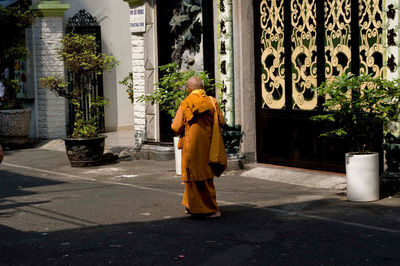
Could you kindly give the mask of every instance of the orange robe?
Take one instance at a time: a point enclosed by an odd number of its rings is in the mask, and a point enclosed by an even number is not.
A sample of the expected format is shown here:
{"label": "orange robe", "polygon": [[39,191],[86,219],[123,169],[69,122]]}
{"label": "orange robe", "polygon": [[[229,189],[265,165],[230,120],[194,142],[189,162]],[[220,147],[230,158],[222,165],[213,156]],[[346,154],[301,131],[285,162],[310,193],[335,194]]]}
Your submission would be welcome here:
{"label": "orange robe", "polygon": [[[213,182],[214,175],[208,163],[210,149],[214,115],[214,107],[210,99],[203,90],[196,90],[183,100],[176,114],[171,127],[176,134],[181,136],[180,145],[182,148],[182,180],[185,181],[185,191],[182,203],[193,213],[210,213],[218,211],[215,189]],[[220,124],[224,125],[224,119],[218,105],[216,105]],[[211,98],[216,103],[216,98]]]}

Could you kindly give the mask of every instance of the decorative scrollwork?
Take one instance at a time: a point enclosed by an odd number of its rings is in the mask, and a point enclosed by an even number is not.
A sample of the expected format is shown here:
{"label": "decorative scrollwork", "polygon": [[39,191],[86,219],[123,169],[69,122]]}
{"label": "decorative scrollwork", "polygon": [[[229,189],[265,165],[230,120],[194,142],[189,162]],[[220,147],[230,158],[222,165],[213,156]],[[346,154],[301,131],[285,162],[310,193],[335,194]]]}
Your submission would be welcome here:
{"label": "decorative scrollwork", "polygon": [[360,19],[359,23],[360,31],[360,73],[371,74],[371,73],[375,74],[374,77],[383,76],[383,68],[382,66],[383,62],[382,27],[383,23],[382,0],[375,1],[369,0],[359,0],[359,7]]}
{"label": "decorative scrollwork", "polygon": [[68,27],[83,26],[89,26],[98,25],[98,23],[96,19],[86,10],[85,9],[81,9],[80,11],[73,16],[68,19],[68,23],[67,25]]}
{"label": "decorative scrollwork", "polygon": [[[312,89],[317,86],[317,46],[316,42],[317,28],[316,9],[318,0],[290,0],[290,17],[285,19],[290,19],[291,27],[291,35],[290,40],[284,40],[284,32],[285,28],[284,21],[284,0],[261,0],[260,4],[261,50],[261,86],[263,102],[262,108],[279,109],[285,108],[285,70],[291,68],[292,109],[297,110],[315,110],[318,104],[317,95]],[[354,68],[360,68],[360,72],[368,74],[372,73],[376,76],[383,76],[383,58],[382,31],[383,21],[382,0],[358,0],[359,21],[352,21],[352,0],[325,0],[324,5],[324,25],[317,25],[325,27],[324,42],[317,45],[324,45],[325,77],[328,81],[336,76],[352,71],[356,72]],[[358,23],[360,32],[359,43],[352,43],[351,23]],[[352,56],[352,45],[359,45],[360,64],[355,65]],[[290,42],[291,48],[291,54],[285,54],[285,43]],[[397,37],[395,31],[388,31],[391,40]],[[285,59],[288,55],[291,60],[291,66],[285,66]],[[391,46],[395,42],[389,42]]]}
{"label": "decorative scrollwork", "polygon": [[332,80],[334,77],[350,71],[351,61],[351,48],[350,44],[351,38],[351,29],[350,25],[351,21],[351,0],[333,0],[324,2],[325,12],[325,38],[326,42],[325,47],[325,76],[327,80]]}
{"label": "decorative scrollwork", "polygon": [[284,108],[285,104],[285,70],[284,59],[285,55],[284,48],[284,25],[283,21],[284,13],[284,0],[262,0],[260,6],[260,12],[261,16],[260,21],[260,25],[262,29],[261,44],[261,62],[262,66],[261,79],[261,84],[263,103],[263,108],[278,109]]}
{"label": "decorative scrollwork", "polygon": [[317,107],[317,94],[310,89],[317,86],[317,60],[316,31],[316,0],[293,0],[291,3],[291,21],[293,29],[291,37],[292,47],[292,55],[291,59],[292,63],[292,88],[293,109],[312,110]]}

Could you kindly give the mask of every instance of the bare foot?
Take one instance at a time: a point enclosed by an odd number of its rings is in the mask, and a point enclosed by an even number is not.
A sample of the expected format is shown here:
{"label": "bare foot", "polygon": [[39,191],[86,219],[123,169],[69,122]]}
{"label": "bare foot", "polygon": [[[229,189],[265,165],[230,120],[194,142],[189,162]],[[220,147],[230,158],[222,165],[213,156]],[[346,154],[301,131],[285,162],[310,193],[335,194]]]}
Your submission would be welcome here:
{"label": "bare foot", "polygon": [[221,217],[221,212],[219,211],[216,212],[207,216],[206,215],[206,219],[217,218]]}

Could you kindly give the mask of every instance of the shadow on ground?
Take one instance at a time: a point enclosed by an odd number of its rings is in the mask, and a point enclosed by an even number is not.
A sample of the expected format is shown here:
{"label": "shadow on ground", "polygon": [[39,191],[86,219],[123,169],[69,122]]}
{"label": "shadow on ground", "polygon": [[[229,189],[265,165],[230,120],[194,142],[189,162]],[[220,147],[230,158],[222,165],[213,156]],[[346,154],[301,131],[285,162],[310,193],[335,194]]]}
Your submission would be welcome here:
{"label": "shadow on ground", "polygon": [[[295,215],[296,210],[303,208],[306,202],[265,208],[257,208],[251,205],[236,205],[220,207],[224,217],[218,219],[202,220],[188,218],[174,218],[155,221],[141,222],[89,227],[80,229],[43,233],[17,231],[5,226],[0,226],[0,262],[9,265],[159,265],[326,265],[370,264],[389,265],[397,264],[400,258],[398,248],[399,234],[367,229]],[[328,202],[314,202],[322,206]],[[380,211],[385,212],[383,206]]]}
{"label": "shadow on ground", "polygon": [[[34,189],[25,189],[62,184],[64,182],[0,170],[0,265],[220,265],[397,265],[400,259],[398,247],[400,239],[400,208],[372,203],[357,204],[341,200],[333,196],[320,199],[262,206],[249,204],[221,205],[222,218],[202,220],[187,217],[173,217],[164,219],[104,225],[97,225],[80,217],[78,213],[70,215],[50,209],[42,209],[39,205],[48,201],[29,201],[29,195],[35,194]],[[37,216],[41,216],[45,219],[48,214],[55,214],[60,219],[73,220],[78,228],[51,232],[35,232],[17,230],[3,222],[10,216],[17,216],[27,210],[22,210],[19,214],[13,211],[25,206],[31,206]],[[232,185],[220,190],[226,195],[241,194],[250,200],[256,194],[258,203],[280,191],[270,187],[271,193],[264,187],[253,187],[249,189]],[[85,189],[103,189],[108,191],[112,190],[112,185],[92,182],[87,186],[70,186],[66,188],[86,194]],[[159,197],[156,201],[160,208],[171,208],[172,204]],[[154,183],[155,188],[166,190],[165,183]],[[295,197],[301,193],[288,192],[287,196]],[[145,203],[137,201],[132,209]],[[68,205],[68,197],[61,202]],[[67,196],[71,190],[62,190]],[[148,190],[141,190],[142,193],[152,193]],[[157,197],[156,193],[147,197]],[[103,206],[93,205],[99,208]],[[171,209],[171,213],[177,212]]]}
{"label": "shadow on ground", "polygon": [[42,186],[48,186],[62,184],[63,182],[53,180],[49,179],[36,177],[28,175],[19,174],[14,172],[10,172],[6,170],[0,170],[0,188],[1,186],[0,200],[4,198],[10,197],[14,197],[25,196],[34,194],[34,192],[25,189]]}

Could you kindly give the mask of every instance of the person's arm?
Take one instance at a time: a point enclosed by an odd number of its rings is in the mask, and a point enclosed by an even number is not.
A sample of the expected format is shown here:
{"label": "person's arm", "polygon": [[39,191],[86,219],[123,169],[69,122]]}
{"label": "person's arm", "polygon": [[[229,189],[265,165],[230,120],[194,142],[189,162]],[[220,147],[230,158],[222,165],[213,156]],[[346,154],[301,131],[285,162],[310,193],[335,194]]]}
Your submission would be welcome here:
{"label": "person's arm", "polygon": [[1,144],[0,146],[0,164],[2,162],[4,157],[4,153]]}
{"label": "person's arm", "polygon": [[178,109],[171,125],[171,129],[173,130],[176,135],[178,135],[182,136],[184,133],[184,126],[185,128],[183,109],[182,111],[181,105]]}
{"label": "person's arm", "polygon": [[213,97],[213,100],[215,105],[216,111],[217,109],[218,118],[220,126],[224,126],[225,124],[225,119],[220,108],[219,109],[219,105],[217,99]]}

